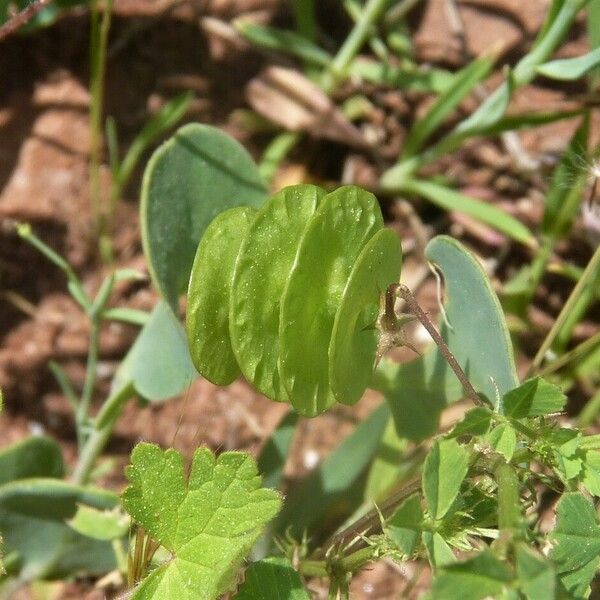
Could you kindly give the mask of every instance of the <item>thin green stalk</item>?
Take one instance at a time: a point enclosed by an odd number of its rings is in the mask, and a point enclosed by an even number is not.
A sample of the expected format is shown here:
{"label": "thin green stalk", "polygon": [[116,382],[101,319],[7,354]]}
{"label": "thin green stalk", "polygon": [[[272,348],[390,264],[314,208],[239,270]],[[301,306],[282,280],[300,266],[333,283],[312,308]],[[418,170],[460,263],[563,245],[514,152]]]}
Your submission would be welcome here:
{"label": "thin green stalk", "polygon": [[589,352],[593,350],[596,346],[600,345],[600,332],[597,333],[557,359],[549,363],[538,371],[539,376],[544,377],[555,372],[571,362],[575,361],[584,356]]}
{"label": "thin green stalk", "polygon": [[98,228],[101,214],[100,191],[100,129],[102,106],[102,82],[100,76],[102,70],[100,54],[100,17],[98,0],[91,0],[90,7],[90,90],[91,94],[90,115],[90,200],[94,217]]}
{"label": "thin green stalk", "polygon": [[120,415],[125,404],[135,393],[134,386],[130,383],[121,388],[106,400],[102,410],[111,415],[103,421],[102,427],[96,426],[86,440],[84,445],[79,454],[78,461],[76,465],[71,478],[74,483],[81,485],[85,485],[88,481],[97,459],[104,449],[113,431],[115,423]]}
{"label": "thin green stalk", "polygon": [[61,390],[67,399],[74,414],[76,416],[79,408],[79,400],[65,372],[55,361],[50,361],[48,365],[50,370],[57,381]]}
{"label": "thin green stalk", "polygon": [[106,399],[94,420],[94,426],[96,430],[103,430],[118,418],[124,402],[135,394],[135,390],[132,382],[128,382],[127,384],[119,388]]}
{"label": "thin green stalk", "polygon": [[376,554],[377,550],[374,546],[367,546],[356,551],[342,558],[338,563],[340,570],[346,573],[353,573],[359,571],[366,564],[372,561]]}
{"label": "thin green stalk", "polygon": [[329,575],[324,561],[316,560],[304,560],[300,562],[299,568],[300,572],[306,576],[311,577],[328,577]]}
{"label": "thin green stalk", "polygon": [[372,27],[388,4],[389,0],[369,0],[364,8],[360,19],[356,23],[350,34],[346,39],[337,54],[333,60],[329,69],[324,75],[322,81],[322,87],[326,93],[331,93],[335,88],[346,76],[349,65],[365,42],[369,35]]}
{"label": "thin green stalk", "polygon": [[592,282],[582,293],[578,300],[575,304],[572,311],[567,317],[563,326],[557,335],[556,341],[554,345],[556,353],[562,353],[568,345],[571,339],[574,330],[576,326],[585,315],[591,303],[595,300],[600,284],[600,263],[591,278]]}
{"label": "thin green stalk", "polygon": [[108,226],[106,210],[101,199],[100,178],[102,135],[102,121],[108,39],[113,4],[113,0],[106,0],[101,21],[99,14],[98,0],[92,0],[91,7],[90,59],[91,63],[91,76],[90,87],[91,95],[90,118],[90,198],[99,238],[101,257],[106,262],[112,262],[112,246],[109,235],[106,230]]}
{"label": "thin green stalk", "polygon": [[33,233],[29,223],[20,223],[16,226],[17,234],[35,248],[51,262],[63,271],[69,279],[78,280],[71,266],[68,262],[52,249]]}
{"label": "thin green stalk", "polygon": [[287,131],[277,135],[269,144],[264,152],[259,165],[259,172],[265,181],[271,182],[279,166],[285,158],[301,139],[301,133],[295,132],[287,132]]}
{"label": "thin green stalk", "polygon": [[315,0],[295,0],[293,3],[295,16],[296,28],[297,32],[306,38],[312,41],[316,40],[316,21]]}
{"label": "thin green stalk", "polygon": [[414,7],[422,1],[420,0],[401,0],[390,9],[386,15],[385,20],[385,24],[390,27],[403,20]]}
{"label": "thin green stalk", "polygon": [[502,539],[512,539],[521,522],[520,504],[519,481],[514,468],[503,460],[499,460],[494,472],[497,485],[498,511],[498,525]]}
{"label": "thin green stalk", "polygon": [[100,339],[101,319],[97,318],[92,319],[85,378],[81,396],[76,415],[76,421],[80,443],[84,438],[82,429],[89,417],[89,411],[93,395],[97,374],[97,366],[99,351]]}
{"label": "thin green stalk", "polygon": [[540,347],[532,362],[528,375],[533,374],[540,366],[547,352],[550,348],[578,302],[581,295],[592,285],[596,275],[596,271],[600,266],[600,246],[595,249],[594,254],[586,267],[582,276],[572,292],[546,338]]}

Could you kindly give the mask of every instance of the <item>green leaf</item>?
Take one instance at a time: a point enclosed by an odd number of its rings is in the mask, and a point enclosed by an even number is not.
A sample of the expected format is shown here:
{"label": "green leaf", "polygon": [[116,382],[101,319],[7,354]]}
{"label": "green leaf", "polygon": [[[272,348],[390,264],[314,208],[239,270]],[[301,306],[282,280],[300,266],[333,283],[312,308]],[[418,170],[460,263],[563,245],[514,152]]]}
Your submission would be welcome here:
{"label": "green leaf", "polygon": [[416,154],[431,135],[436,131],[446,118],[473,89],[490,71],[496,58],[492,56],[482,56],[472,61],[459,72],[455,74],[452,84],[444,93],[440,95],[424,116],[413,124],[404,144],[402,158],[407,158]]}
{"label": "green leaf", "polygon": [[532,233],[525,225],[515,218],[491,204],[463,194],[445,186],[429,181],[411,179],[403,183],[402,188],[405,192],[421,196],[446,210],[459,212],[469,216],[503,233],[509,237],[521,243],[531,246],[536,243]]}
{"label": "green leaf", "polygon": [[246,570],[244,582],[233,600],[310,600],[310,596],[304,587],[300,576],[287,559],[278,557],[271,557],[254,563]]}
{"label": "green leaf", "polygon": [[65,469],[61,447],[53,440],[43,436],[35,436],[16,443],[3,449],[0,453],[0,485],[16,480],[41,477],[45,477],[61,479],[65,473]]}
{"label": "green leaf", "polygon": [[291,403],[297,411],[306,416],[314,416],[326,410],[336,401],[330,386],[328,353],[336,312],[352,268],[366,242],[384,225],[377,199],[372,194],[353,186],[344,186],[324,197],[302,236],[299,249],[282,298],[280,321],[280,369]]}
{"label": "green leaf", "polygon": [[507,462],[510,461],[516,449],[517,441],[516,433],[513,427],[507,423],[501,423],[490,432],[487,437],[490,444],[493,449],[504,456]]}
{"label": "green leaf", "polygon": [[550,557],[558,567],[558,573],[564,573],[582,568],[592,560],[600,561],[600,528],[594,506],[582,493],[564,493],[558,504],[556,510],[557,520],[555,528],[550,535],[550,539],[554,546],[550,553]]}
{"label": "green leaf", "polygon": [[[446,236],[437,236],[426,247],[426,257],[440,268],[444,276],[447,298],[445,309],[451,329],[443,323],[441,333],[477,391],[482,393],[495,403],[497,397],[518,386],[512,348],[502,309],[485,273],[475,258],[458,242]],[[463,394],[460,384],[437,348],[432,348],[423,357],[402,365],[386,364],[378,371],[372,385],[384,393],[390,405],[399,435],[414,440],[421,440],[434,434],[437,430],[439,415],[444,406],[461,398]]]}
{"label": "green leaf", "polygon": [[259,46],[301,58],[311,64],[322,67],[328,67],[332,59],[330,54],[303,36],[293,32],[257,24],[242,20],[236,20],[235,25],[236,29],[250,42]]}
{"label": "green leaf", "polygon": [[200,374],[217,385],[228,385],[240,375],[240,369],[232,348],[230,337],[230,302],[233,285],[234,269],[243,240],[256,215],[256,211],[249,207],[235,207],[219,214],[206,229],[196,253],[189,282],[186,326],[188,342],[193,363]]}
{"label": "green leaf", "polygon": [[583,464],[583,469],[582,484],[589,492],[591,494],[600,498],[600,452],[596,450],[592,450],[585,453],[585,458]]}
{"label": "green leaf", "polygon": [[467,138],[476,136],[485,130],[491,127],[495,124],[504,116],[512,95],[516,86],[513,73],[508,71],[506,80],[490,95],[483,102],[468,118],[461,121],[449,135],[440,142],[441,145],[459,142]]}
{"label": "green leaf", "polygon": [[79,505],[75,516],[67,521],[68,525],[73,529],[82,535],[98,540],[112,540],[124,537],[128,534],[130,525],[130,520],[127,515],[115,510],[107,511],[83,505]]}
{"label": "green leaf", "polygon": [[503,592],[504,587],[512,580],[510,571],[506,563],[495,557],[491,551],[484,551],[471,559],[444,566],[434,580],[432,584],[431,595],[436,600],[478,600],[489,597],[495,597]]}
{"label": "green leaf", "polygon": [[590,598],[590,583],[597,574],[600,563],[600,558],[597,557],[592,559],[580,568],[564,573],[559,576],[560,582],[566,591],[569,599],[581,600]]}
{"label": "green leaf", "polygon": [[420,539],[424,515],[422,510],[420,497],[418,494],[414,494],[402,503],[391,518],[387,521],[386,528],[386,533],[397,546],[403,554],[409,557],[415,552],[418,543]]}
{"label": "green leaf", "polygon": [[154,308],[149,319],[117,371],[115,385],[122,385],[132,382],[137,392],[143,397],[151,401],[161,401],[181,393],[198,376],[191,360],[183,327],[166,303],[161,301]]}
{"label": "green leaf", "polygon": [[422,539],[427,551],[429,562],[435,568],[450,564],[456,561],[456,558],[450,547],[441,535],[437,532],[423,531]]}
{"label": "green leaf", "polygon": [[176,308],[178,297],[186,288],[198,244],[206,228],[216,215],[229,208],[240,205],[259,206],[265,199],[265,188],[252,158],[240,144],[218,129],[206,125],[190,124],[181,128],[153,154],[145,170],[141,198],[142,242],[154,283],[173,308]]}
{"label": "green leaf", "polygon": [[462,420],[456,424],[448,436],[452,438],[458,437],[463,435],[478,436],[486,434],[490,427],[491,419],[493,413],[488,409],[484,407],[476,407],[467,412]]}
{"label": "green leaf", "polygon": [[[298,185],[285,188],[265,203],[248,229],[239,253],[231,293],[229,321],[232,347],[243,374],[261,393],[274,400],[286,401],[288,396],[280,376],[278,365],[280,357],[279,337],[281,300],[297,253],[300,240],[321,199],[325,194],[323,189],[310,185]],[[220,260],[214,260],[215,266],[220,268]],[[207,353],[213,352],[207,344]]]}
{"label": "green leaf", "polygon": [[555,413],[562,411],[566,402],[566,397],[558,386],[550,383],[541,378],[537,377],[527,381],[504,395],[503,400],[504,411],[507,416],[518,419]]}
{"label": "green leaf", "polygon": [[376,233],[367,243],[356,260],[344,291],[335,317],[329,351],[329,372],[332,390],[338,401],[344,404],[354,404],[361,398],[373,375],[378,344],[379,334],[374,327],[379,312],[380,298],[390,284],[399,281],[402,258],[400,240],[394,232],[387,228]]}
{"label": "green leaf", "polygon": [[537,73],[551,79],[566,81],[574,81],[584,76],[600,64],[600,48],[596,48],[588,53],[579,57],[568,59],[561,59],[547,62],[537,67]]}
{"label": "green leaf", "polygon": [[555,598],[556,584],[554,570],[552,564],[546,558],[535,552],[524,543],[520,543],[516,548],[515,554],[516,560],[516,572],[520,589],[529,600],[552,600]]}
{"label": "green leaf", "polygon": [[423,467],[422,484],[429,512],[434,519],[439,520],[447,513],[457,496],[468,469],[469,454],[466,449],[452,439],[443,439],[435,442],[427,456]]}
{"label": "green leaf", "polygon": [[348,515],[363,498],[363,475],[367,466],[375,453],[389,417],[389,409],[384,402],[377,408],[313,471],[298,484],[290,489],[283,508],[276,522],[277,533],[283,534],[287,531],[296,538],[300,538],[305,530],[326,517]]}
{"label": "green leaf", "polygon": [[84,488],[56,479],[28,479],[0,485],[0,529],[3,535],[3,550],[8,554],[14,553],[18,556],[19,578],[23,581],[69,577],[82,572],[101,574],[114,569],[116,565],[112,545],[108,542],[94,540],[78,533],[69,527],[64,521],[74,517],[80,504],[99,509],[112,509],[117,503],[117,497],[110,492],[89,487]]}
{"label": "green leaf", "polygon": [[265,526],[279,511],[281,499],[275,491],[260,488],[260,481],[253,458],[243,453],[226,451],[217,458],[206,447],[195,450],[189,477],[186,481],[182,454],[172,449],[164,451],[154,445],[143,443],[135,447],[131,456],[131,463],[126,472],[130,484],[123,493],[123,505],[132,517],[158,542],[173,554],[172,559],[157,568],[144,579],[134,591],[132,598],[136,600],[150,599],[157,600],[214,598],[225,591],[231,583],[237,567]]}
{"label": "green leaf", "polygon": [[[589,43],[591,48],[595,49],[600,47],[600,0],[592,0],[588,3],[587,10],[587,28]],[[596,68],[591,74],[590,81],[592,88],[597,89],[598,83],[600,80],[600,69]]]}

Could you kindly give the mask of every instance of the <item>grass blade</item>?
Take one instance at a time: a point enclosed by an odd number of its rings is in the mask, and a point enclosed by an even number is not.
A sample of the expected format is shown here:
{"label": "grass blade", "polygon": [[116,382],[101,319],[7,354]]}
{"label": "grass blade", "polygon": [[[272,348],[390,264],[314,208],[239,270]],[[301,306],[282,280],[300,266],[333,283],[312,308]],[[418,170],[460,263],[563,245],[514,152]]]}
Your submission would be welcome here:
{"label": "grass blade", "polygon": [[476,219],[503,233],[514,240],[529,246],[535,245],[535,238],[529,229],[521,222],[492,205],[461,193],[442,185],[427,181],[411,179],[403,183],[403,191],[421,196],[444,209],[460,212]]}
{"label": "grass blade", "polygon": [[245,21],[239,21],[235,24],[237,29],[247,41],[258,46],[300,58],[310,64],[322,67],[326,67],[330,64],[332,57],[329,53],[319,47],[304,36],[294,32],[256,24]]}
{"label": "grass blade", "polygon": [[495,55],[487,55],[473,61],[459,72],[455,77],[453,83],[447,91],[437,99],[428,112],[413,125],[407,138],[402,156],[406,158],[416,154],[421,148],[427,139],[435,132],[445,119],[458,105],[490,71],[495,61]]}

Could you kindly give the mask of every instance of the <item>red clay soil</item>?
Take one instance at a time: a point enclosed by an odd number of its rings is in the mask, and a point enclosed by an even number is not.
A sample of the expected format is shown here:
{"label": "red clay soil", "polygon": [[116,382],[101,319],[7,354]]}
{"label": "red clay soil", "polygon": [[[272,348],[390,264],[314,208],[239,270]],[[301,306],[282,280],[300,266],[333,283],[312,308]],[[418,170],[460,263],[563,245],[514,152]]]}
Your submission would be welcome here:
{"label": "red clay soil", "polygon": [[[14,221],[27,221],[45,242],[67,258],[91,292],[97,289],[105,271],[98,258],[88,190],[89,158],[88,26],[86,13],[74,10],[51,27],[30,36],[14,36],[0,43],[0,383],[7,404],[0,418],[0,446],[44,430],[59,441],[70,464],[76,451],[72,413],[47,367],[50,359],[59,362],[79,388],[83,381],[90,324],[67,293],[63,274],[14,234]],[[238,137],[258,156],[265,140],[251,138],[239,125],[234,110],[245,107],[245,85],[274,59],[216,33],[210,17],[227,21],[236,15],[255,12],[260,20],[289,24],[291,18],[279,1],[223,0],[193,3],[117,0],[110,41],[105,112],[116,119],[123,148],[159,106],[185,89],[192,89],[196,97],[185,120],[216,124]],[[122,468],[133,445],[141,439],[177,447],[189,456],[200,443],[215,449],[244,449],[256,454],[286,408],[263,398],[242,381],[223,389],[199,380],[183,398],[144,408],[130,403],[106,452],[117,463],[103,483],[117,490],[123,486]],[[547,0],[465,0],[459,3],[465,43],[451,32],[444,0],[430,0],[410,18],[418,60],[453,69],[464,63],[464,56],[478,55],[498,39],[503,45],[503,62],[512,63],[528,49],[548,6]],[[524,170],[497,140],[472,143],[434,167],[452,177],[462,190],[500,205],[529,224],[539,223],[549,163],[563,148],[577,123],[563,122],[518,135],[526,154],[546,159],[535,173]],[[340,144],[309,138],[278,173],[278,183],[348,180],[372,187],[382,168],[371,159]],[[427,235],[447,231],[460,238],[483,257],[495,282],[506,278],[532,257],[494,232],[456,214],[445,215],[427,205],[415,205]],[[355,408],[337,408],[316,419],[302,422],[286,474],[292,479],[304,473],[314,456],[322,457],[379,401],[372,393]],[[398,91],[348,85],[339,94],[338,101],[359,91],[367,93],[375,106],[362,129],[375,131],[390,154],[400,149],[407,125],[430,104],[430,99]],[[117,266],[148,271],[141,250],[138,216],[139,172],[118,207],[113,235]],[[414,574],[415,566],[381,563],[361,573],[353,583],[354,598],[396,599]],[[102,399],[117,365],[136,336],[135,328],[113,323],[102,331],[97,399]],[[549,278],[539,292],[533,312],[536,328],[525,341],[522,367],[559,311],[570,288]],[[518,92],[515,108],[553,110],[570,106],[568,98],[584,89],[540,85]],[[386,200],[382,205],[390,226],[401,233],[408,255],[403,277],[415,277],[422,265],[409,251],[417,244],[417,233],[397,204]],[[148,281],[119,285],[110,303],[149,310],[158,299]],[[563,244],[559,252],[583,266],[593,250],[579,224],[571,240]],[[348,22],[335,1],[320,3],[322,21],[340,41]],[[93,581],[58,586],[55,599],[103,598],[105,593],[91,588]],[[585,51],[584,22],[579,22],[561,53],[568,57]],[[574,334],[579,340],[598,329],[598,306]],[[435,293],[426,285],[424,299],[435,308]],[[324,588],[314,581],[316,599],[324,596]],[[424,588],[425,580],[418,582],[410,597]],[[102,179],[107,187],[110,177],[105,166]],[[31,598],[26,589],[15,598]],[[595,135],[598,140],[598,118],[595,114]],[[474,107],[470,100],[462,110]]]}

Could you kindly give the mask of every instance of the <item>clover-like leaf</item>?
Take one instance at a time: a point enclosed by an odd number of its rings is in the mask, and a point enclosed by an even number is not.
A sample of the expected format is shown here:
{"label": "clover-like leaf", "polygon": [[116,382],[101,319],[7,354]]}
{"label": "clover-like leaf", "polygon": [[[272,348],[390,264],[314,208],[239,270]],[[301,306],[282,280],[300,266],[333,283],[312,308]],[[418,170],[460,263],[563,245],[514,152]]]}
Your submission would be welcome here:
{"label": "clover-like leaf", "polygon": [[138,394],[150,401],[161,401],[181,393],[195,378],[197,374],[191,359],[183,327],[171,309],[165,301],[158,301],[149,318],[121,364],[113,381],[113,391],[123,388],[131,383]]}
{"label": "clover-like leaf", "polygon": [[282,295],[296,256],[300,239],[321,198],[325,195],[324,190],[312,185],[298,185],[285,188],[265,203],[248,229],[240,249],[231,290],[229,325],[232,347],[243,374],[260,392],[275,400],[287,401],[287,393],[279,375],[278,363],[280,355],[279,340],[280,308]]}
{"label": "clover-like leaf", "polygon": [[[447,299],[445,306],[448,323],[442,323],[440,330],[442,335],[477,391],[482,393],[496,405],[499,397],[518,386],[512,346],[501,306],[487,276],[475,257],[458,242],[446,236],[439,236],[431,240],[426,249],[426,257],[440,268],[444,276]],[[462,398],[464,391],[439,350],[434,347],[417,360],[401,364],[383,364],[371,385],[386,395],[391,408],[399,435],[414,441],[422,440],[435,434],[443,407]]]}
{"label": "clover-like leaf", "polygon": [[266,197],[266,190],[257,168],[248,152],[235,140],[215,127],[193,123],[180,128],[171,138],[155,151],[145,170],[142,189],[140,212],[143,245],[152,278],[157,288],[172,307],[176,309],[178,297],[186,288],[198,244],[207,226],[219,213],[236,206],[260,206]]}
{"label": "clover-like leaf", "polygon": [[417,494],[414,494],[401,504],[392,517],[388,521],[386,530],[388,535],[402,552],[407,556],[411,556],[416,548],[422,531],[423,515],[420,498]]}
{"label": "clover-like leaf", "polygon": [[536,377],[525,382],[518,387],[511,390],[504,395],[503,400],[504,411],[506,415],[518,419],[528,417],[554,413],[562,410],[566,402],[566,397],[559,387],[544,380],[542,378]]}
{"label": "clover-like leaf", "polygon": [[387,289],[388,285],[399,281],[402,256],[400,241],[397,235],[389,229],[384,229],[377,232],[365,246],[356,260],[345,289],[335,317],[329,350],[331,387],[338,401],[345,404],[354,404],[361,398],[372,377],[379,338],[379,334],[373,326],[379,312],[379,302],[381,294]]}
{"label": "clover-like leaf", "polygon": [[516,549],[516,566],[517,574],[521,589],[527,598],[533,600],[540,598],[554,599],[555,595],[555,573],[552,565],[547,559],[533,550],[524,543],[520,543]]}
{"label": "clover-like leaf", "polygon": [[448,511],[458,495],[462,483],[467,473],[469,457],[467,450],[453,439],[446,439],[435,442],[425,461],[422,478],[423,482],[423,488],[430,514],[435,519],[441,519]]}
{"label": "clover-like leaf", "polygon": [[235,264],[245,235],[255,218],[256,210],[250,207],[236,207],[220,213],[208,226],[196,252],[189,283],[186,328],[192,361],[201,375],[217,385],[227,385],[233,382],[241,373],[232,348],[229,332],[230,318],[229,307]]}
{"label": "clover-like leaf", "polygon": [[554,546],[549,556],[558,566],[558,572],[562,573],[578,569],[584,566],[591,560],[600,561],[600,527],[593,504],[581,494],[576,492],[565,494],[556,507],[557,523],[551,535]]}
{"label": "clover-like leaf", "polygon": [[309,600],[309,596],[298,573],[286,558],[278,557],[271,557],[254,563],[246,570],[244,583],[233,600]]}
{"label": "clover-like leaf", "polygon": [[236,568],[258,537],[264,525],[276,515],[281,505],[281,499],[277,492],[262,488],[254,460],[248,455],[238,452],[226,452],[216,458],[209,449],[201,448],[194,453],[189,478],[185,479],[182,455],[173,449],[164,451],[152,444],[142,443],[135,447],[127,474],[130,484],[123,494],[123,505],[129,513],[151,536],[171,553],[171,559],[149,574],[135,590],[132,598],[136,600],[194,600],[215,598],[231,585]]}
{"label": "clover-like leaf", "polygon": [[487,437],[490,444],[495,451],[503,455],[506,460],[510,461],[517,447],[517,438],[515,429],[509,423],[501,423],[489,432]]}
{"label": "clover-like leaf", "polygon": [[377,200],[372,194],[353,186],[344,186],[324,197],[301,238],[297,255],[286,285],[281,304],[279,341],[280,347],[280,373],[294,409],[306,416],[315,416],[335,404],[336,398],[331,390],[329,368],[329,349],[336,313],[352,270],[362,249],[373,235],[383,227],[383,220]]}
{"label": "clover-like leaf", "polygon": [[490,551],[485,551],[465,561],[445,566],[433,581],[431,597],[437,600],[453,600],[458,597],[464,600],[478,600],[490,597],[498,597],[506,586],[511,580],[511,573],[507,565],[499,559]]}

